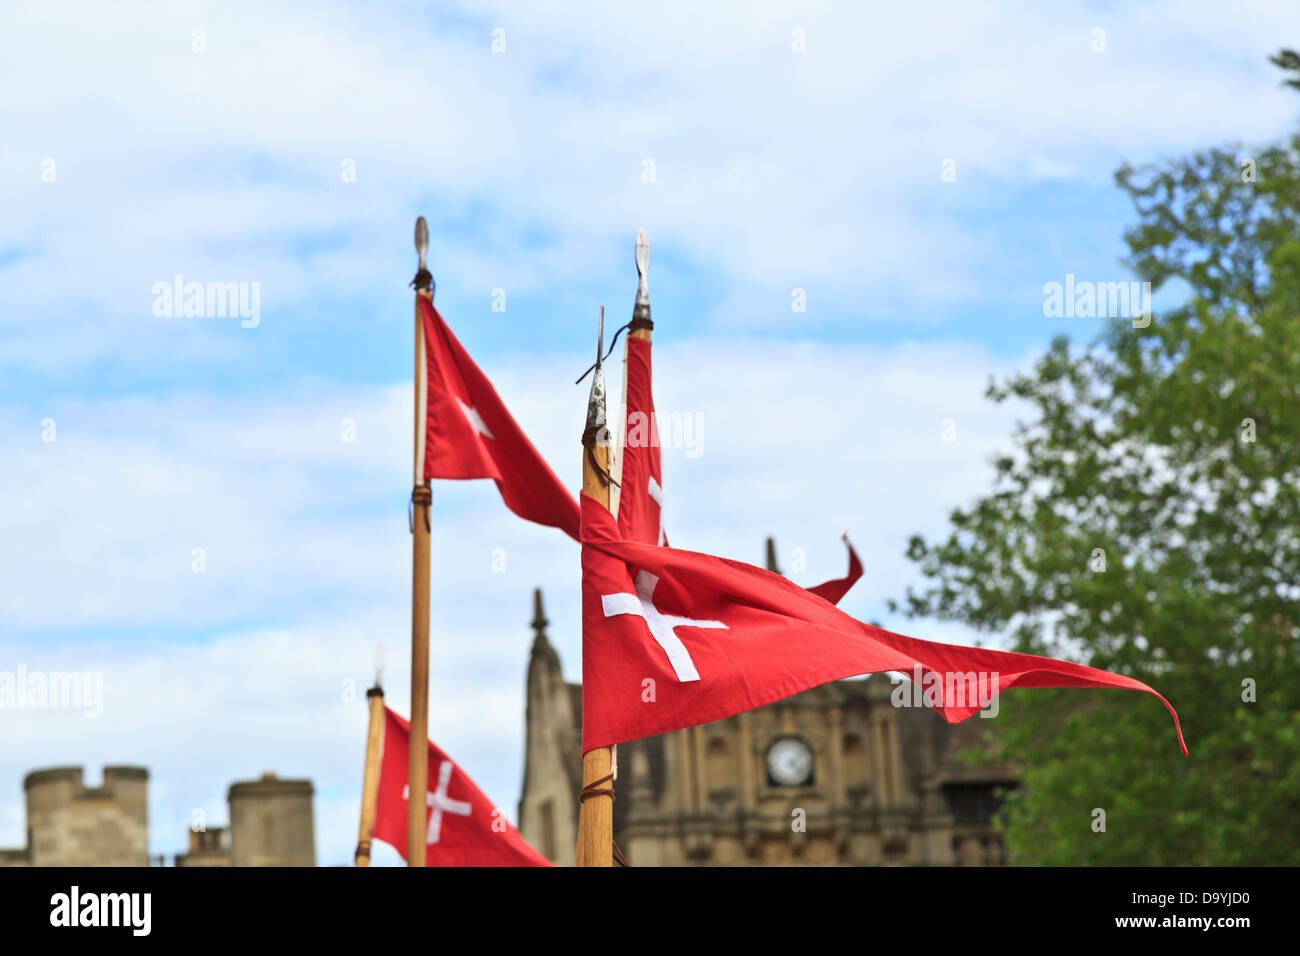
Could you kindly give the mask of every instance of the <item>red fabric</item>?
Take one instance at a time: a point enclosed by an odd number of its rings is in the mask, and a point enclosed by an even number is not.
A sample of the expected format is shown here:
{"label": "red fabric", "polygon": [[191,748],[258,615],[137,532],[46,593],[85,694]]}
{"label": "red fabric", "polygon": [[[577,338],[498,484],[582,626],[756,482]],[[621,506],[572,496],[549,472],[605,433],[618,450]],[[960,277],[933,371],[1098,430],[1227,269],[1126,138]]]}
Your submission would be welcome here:
{"label": "red fabric", "polygon": [[[1160,699],[1173,715],[1180,745],[1186,754],[1176,712],[1155,690],[1132,678],[1046,657],[929,642],[900,635],[855,620],[826,601],[773,572],[714,556],[623,540],[611,514],[584,493],[582,497],[583,751],[701,724],[754,709],[833,680],[886,671],[925,675],[986,674],[985,687],[994,693],[1013,687],[1112,687],[1147,691]],[[641,606],[635,595],[638,578],[654,587],[649,598],[657,613],[702,622],[671,628],[699,679],[682,679],[667,650],[652,635],[647,619],[625,610]],[[936,707],[951,724],[974,715],[980,706],[944,696]]]}
{"label": "red fabric", "polygon": [[[436,840],[427,844],[426,866],[551,866],[550,862],[530,846],[463,771],[430,741],[428,747],[428,793],[439,805]],[[385,707],[386,720],[378,790],[374,837],[392,845],[405,859],[407,844],[407,793],[409,789],[409,723]],[[436,798],[440,791],[440,774],[446,774],[445,801]],[[430,806],[425,817],[432,822],[436,808]],[[451,766],[449,772],[442,769],[445,764]]]}
{"label": "red fabric", "polygon": [[[662,525],[662,508],[651,493],[651,481],[661,498],[663,485],[660,445],[652,388],[652,351],[650,342],[633,336],[627,338],[625,432],[617,521],[622,539],[649,544],[669,544]],[[832,603],[838,603],[863,573],[861,562],[845,535],[844,540],[849,552],[849,569],[846,577],[825,582],[809,589]]]}
{"label": "red fabric", "polygon": [[661,453],[652,390],[651,343],[630,335],[627,341],[625,430],[618,510],[618,524],[623,539],[654,545],[667,542],[662,532],[661,506],[652,495],[650,481],[662,489]]}
{"label": "red fabric", "polygon": [[839,579],[834,579],[808,589],[812,593],[828,601],[833,604],[837,604],[851,588],[863,575],[863,566],[846,533],[842,538],[848,550],[849,556],[849,569],[846,577]]}
{"label": "red fabric", "polygon": [[[571,492],[565,488],[513,419],[491,384],[457,340],[431,302],[419,296],[425,343],[427,392],[426,433],[423,475],[426,480],[491,478],[496,482],[506,506],[522,518],[561,529],[576,540],[579,532],[579,507]],[[470,419],[475,413],[491,436],[485,435]]]}

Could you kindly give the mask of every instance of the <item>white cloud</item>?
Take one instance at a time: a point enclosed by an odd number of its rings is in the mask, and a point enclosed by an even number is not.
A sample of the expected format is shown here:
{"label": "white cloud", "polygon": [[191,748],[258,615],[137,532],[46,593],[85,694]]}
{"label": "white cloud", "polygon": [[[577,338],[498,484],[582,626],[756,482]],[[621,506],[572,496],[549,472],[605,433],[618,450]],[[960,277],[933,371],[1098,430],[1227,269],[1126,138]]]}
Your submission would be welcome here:
{"label": "white cloud", "polygon": [[[404,713],[408,703],[409,542],[404,513],[409,480],[410,389],[294,385],[256,401],[200,396],[67,405],[57,411],[58,441],[45,445],[36,422],[0,422],[11,465],[0,482],[0,516],[9,544],[0,555],[4,669],[104,671],[106,701],[97,721],[70,712],[7,711],[6,751],[0,763],[0,845],[18,845],[22,774],[49,764],[144,763],[152,770],[154,852],[177,850],[194,807],[221,822],[227,784],[271,770],[316,781],[320,862],[350,859],[365,722],[364,704],[342,702],[343,680],[367,686],[376,643],[387,645],[389,702]],[[659,411],[699,416],[700,456],[664,449],[667,527],[675,544],[760,563],[764,535],[776,533],[786,565],[793,547],[808,552],[804,585],[844,573],[840,532],[850,528],[868,572],[845,607],[860,618],[882,617],[882,598],[898,594],[909,573],[900,556],[908,533],[939,528],[946,510],[986,486],[985,458],[1007,432],[1008,414],[979,397],[996,360],[978,347],[939,345],[881,348],[718,341],[656,347]],[[490,481],[435,484],[431,667],[432,734],[513,818],[522,765],[523,691],[533,586],[544,586],[552,634],[571,679],[579,679],[577,547],[559,532],[521,522],[505,509]],[[577,486],[585,388],[567,385],[580,357],[526,355],[485,368],[532,438],[570,487]],[[207,573],[190,571],[190,546],[209,544]],[[340,442],[338,423],[347,414],[358,420],[358,443]],[[940,421],[956,419],[958,442],[940,441]],[[960,637],[954,630],[900,626],[921,636]],[[505,572],[491,570],[495,548],[505,551]],[[611,364],[611,394],[620,394],[619,364]]]}
{"label": "white cloud", "polygon": [[[11,311],[4,331],[22,360],[74,363],[106,351],[133,361],[164,361],[195,344],[150,327],[148,289],[177,270],[195,278],[261,280],[268,310],[389,287],[410,261],[408,226],[414,210],[431,213],[438,273],[464,289],[581,283],[623,261],[629,235],[642,222],[678,260],[716,276],[731,297],[739,287],[772,296],[811,286],[827,313],[887,299],[891,314],[994,295],[1006,285],[1020,241],[1012,231],[990,247],[985,224],[1038,179],[1104,185],[1116,164],[1227,140],[1272,138],[1292,125],[1294,101],[1264,57],[1300,25],[1300,7],[1255,2],[1225,13],[1219,4],[1171,2],[1133,7],[996,3],[887,7],[786,4],[659,4],[615,11],[603,5],[465,4],[462,18],[432,18],[419,6],[140,5],[128,23],[112,5],[14,3],[0,15],[0,81],[32,94],[10,96],[2,174],[9,199],[0,244],[22,254],[8,269]],[[40,349],[38,320],[68,289],[90,307],[58,315],[63,334],[84,340],[74,351]],[[490,28],[506,29],[507,52],[490,52]],[[938,164],[956,159],[958,183],[942,184]],[[791,29],[807,30],[808,53],[791,52]],[[46,156],[59,163],[56,185],[39,179]],[[340,163],[356,159],[358,182],[342,183]],[[191,53],[191,31],[206,29],[206,53]],[[1089,50],[1095,27],[1106,29],[1106,53]],[[640,180],[646,157],[656,160],[656,183]],[[301,236],[326,241],[307,255]]]}
{"label": "white cloud", "polygon": [[[808,555],[803,585],[844,573],[839,533],[849,528],[868,572],[844,606],[858,618],[880,617],[912,575],[900,556],[911,532],[939,533],[949,509],[988,486],[987,456],[1006,439],[1011,413],[981,400],[987,376],[1007,365],[977,344],[868,345],[812,341],[828,315],[919,314],[1042,287],[1017,273],[1019,251],[1042,246],[1065,264],[1097,247],[1071,220],[1006,225],[998,218],[1045,184],[1088,202],[1122,157],[1140,160],[1229,140],[1272,139],[1293,125],[1294,101],[1263,58],[1300,29],[1300,7],[1278,3],[1161,2],[1141,6],[668,4],[463,4],[459,18],[434,17],[418,5],[138,4],[51,4],[30,0],[0,8],[0,81],[6,90],[0,365],[59,378],[110,359],[131,373],[197,369],[183,395],[92,375],[74,394],[131,395],[103,401],[31,394],[0,408],[6,467],[0,474],[0,668],[103,669],[108,699],[98,722],[69,713],[7,711],[0,769],[0,846],[21,843],[21,777],[36,765],[125,762],[151,766],[155,850],[177,850],[194,806],[222,820],[227,784],[271,770],[314,778],[321,863],[351,859],[365,708],[341,703],[342,680],[368,681],[374,644],[388,644],[390,702],[406,709],[410,387],[316,381],[317,328],[289,328],[284,318],[312,304],[316,323],[370,333],[411,271],[410,219],[429,214],[441,295],[486,302],[494,286],[539,302],[571,289],[628,296],[631,235],[643,223],[654,237],[653,289],[706,275],[705,316],[659,315],[656,397],[661,411],[699,416],[703,455],[665,452],[666,524],[673,543],[758,562],[765,534]],[[579,676],[577,548],[556,531],[527,525],[506,512],[490,482],[439,483],[435,491],[432,702],[435,737],[512,817],[522,763],[522,695],[532,586],[545,587],[552,634],[573,680]],[[589,324],[564,326],[556,353],[498,354],[486,370],[562,480],[577,486],[584,388],[567,385],[587,361]],[[151,287],[181,271],[189,279],[260,281],[264,324],[256,333],[153,319]],[[242,363],[282,330],[299,358],[275,388],[242,386]],[[960,628],[892,623],[923,638],[964,639]],[[790,289],[807,289],[810,310],[791,328]],[[58,442],[40,443],[40,418],[56,418]],[[490,53],[490,27],[506,29],[507,53]],[[940,182],[939,162],[956,159],[958,183]],[[808,53],[790,52],[792,29],[807,30]],[[1093,28],[1106,29],[1107,53],[1089,52]],[[712,337],[777,329],[779,340]],[[340,440],[341,419],[357,421],[357,443]],[[357,183],[341,182],[340,162],[357,160]],[[57,183],[40,182],[44,159],[57,161]],[[206,548],[207,571],[192,572],[193,548]],[[206,53],[191,53],[193,29],[205,29]],[[957,442],[940,440],[943,419],[955,420]],[[491,571],[493,548],[505,549],[506,572]],[[640,180],[645,157],[655,159],[656,183]]]}

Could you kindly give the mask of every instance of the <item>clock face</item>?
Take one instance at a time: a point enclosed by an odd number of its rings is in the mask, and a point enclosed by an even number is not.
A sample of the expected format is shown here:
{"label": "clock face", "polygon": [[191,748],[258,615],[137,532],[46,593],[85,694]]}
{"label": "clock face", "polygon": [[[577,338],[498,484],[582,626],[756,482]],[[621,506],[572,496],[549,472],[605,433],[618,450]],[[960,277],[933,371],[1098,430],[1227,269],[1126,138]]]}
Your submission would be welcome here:
{"label": "clock face", "polygon": [[775,783],[782,786],[797,786],[809,782],[812,776],[813,762],[813,755],[808,745],[798,738],[786,737],[778,739],[771,744],[767,752],[766,763],[768,774]]}

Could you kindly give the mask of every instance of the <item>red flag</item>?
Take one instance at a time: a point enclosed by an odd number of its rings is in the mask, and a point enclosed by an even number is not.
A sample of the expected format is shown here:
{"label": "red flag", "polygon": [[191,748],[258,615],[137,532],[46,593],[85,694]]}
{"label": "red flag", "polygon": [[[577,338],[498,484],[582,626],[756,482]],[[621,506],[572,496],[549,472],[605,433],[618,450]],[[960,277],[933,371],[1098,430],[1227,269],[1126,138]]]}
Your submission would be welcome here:
{"label": "red flag", "polygon": [[834,579],[808,589],[812,593],[817,595],[833,604],[837,604],[851,588],[863,575],[863,568],[861,562],[846,533],[842,537],[849,553],[849,569],[846,577],[839,579]]}
{"label": "red flag", "polygon": [[630,334],[627,340],[625,422],[625,429],[618,509],[618,525],[623,539],[650,544],[667,544],[662,524],[662,478],[660,444],[652,392],[651,343]]}
{"label": "red flag", "polygon": [[859,622],[826,601],[777,574],[739,562],[708,555],[623,540],[613,517],[590,496],[582,495],[583,751],[701,724],[754,709],[830,681],[887,670],[920,675],[940,692],[928,700],[951,724],[968,718],[1009,687],[1110,687],[1143,690],[1158,696],[1173,716],[1183,754],[1187,754],[1175,710],[1156,691],[1133,678],[1046,657],[921,641]]}
{"label": "red flag", "polygon": [[[662,519],[663,485],[659,436],[652,389],[651,342],[630,335],[627,341],[625,420],[625,434],[617,518],[620,534],[624,540],[666,546],[668,542]],[[862,565],[846,534],[844,540],[849,552],[849,569],[846,577],[825,582],[809,589],[835,605],[863,575]]]}
{"label": "red flag", "polygon": [[535,449],[506,408],[490,382],[465,351],[429,300],[417,296],[423,324],[427,389],[418,413],[424,425],[417,424],[417,435],[423,436],[423,479],[494,479],[507,506],[522,518],[561,529],[576,540],[579,532],[579,505]]}
{"label": "red flag", "polygon": [[[428,819],[426,866],[551,866],[550,862],[531,847],[462,770],[432,742],[428,742]],[[374,837],[391,845],[405,857],[407,842],[407,795],[409,791],[409,723],[385,707],[386,721],[378,790]]]}

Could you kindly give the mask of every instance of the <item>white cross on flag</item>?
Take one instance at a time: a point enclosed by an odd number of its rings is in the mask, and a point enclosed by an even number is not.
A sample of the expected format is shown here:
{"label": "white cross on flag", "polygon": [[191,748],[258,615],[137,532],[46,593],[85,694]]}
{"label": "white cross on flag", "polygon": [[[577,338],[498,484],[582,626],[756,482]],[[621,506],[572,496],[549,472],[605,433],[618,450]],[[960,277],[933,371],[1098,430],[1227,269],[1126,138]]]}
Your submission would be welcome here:
{"label": "white cross on flag", "polygon": [[923,675],[923,686],[937,676],[941,687],[956,688],[957,694],[942,693],[929,702],[950,724],[969,718],[1011,686],[1121,688],[1148,691],[1166,704],[1178,728],[1177,713],[1155,690],[1134,678],[1051,658],[918,640],[857,621],[820,596],[764,569],[719,557],[623,539],[613,516],[585,492],[581,497],[583,664],[582,701],[583,751],[709,722],[759,707],[833,680],[886,671]]}
{"label": "white cross on flag", "polygon": [[476,407],[469,405],[457,397],[457,401],[461,408],[467,420],[476,432],[488,439],[494,439],[495,437],[487,426],[483,420]]}
{"label": "white cross on flag", "polygon": [[727,628],[719,621],[691,619],[662,614],[653,602],[654,591],[659,579],[645,570],[638,572],[635,582],[635,594],[620,593],[602,595],[602,609],[606,617],[622,614],[630,614],[644,619],[651,634],[664,651],[679,681],[685,682],[698,681],[699,677],[689,653],[675,633],[676,627]]}
{"label": "white cross on flag", "polygon": [[[470,816],[473,808],[468,801],[457,801],[449,799],[448,792],[451,776],[455,769],[450,760],[443,760],[439,766],[437,787],[426,794],[426,803],[432,810],[428,822],[426,844],[432,846],[438,843],[441,837],[441,822],[444,813],[452,813],[464,816]],[[403,801],[409,801],[409,782],[403,789]]]}
{"label": "white cross on flag", "polygon": [[[459,767],[433,743],[429,741],[429,768],[426,866],[548,866],[552,863],[532,848]],[[407,843],[407,802],[409,798],[409,722],[386,708],[386,724],[383,740],[374,837],[392,845],[405,858]]]}

